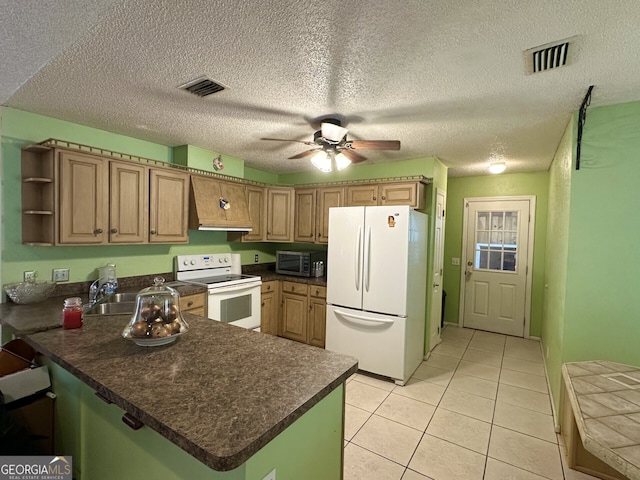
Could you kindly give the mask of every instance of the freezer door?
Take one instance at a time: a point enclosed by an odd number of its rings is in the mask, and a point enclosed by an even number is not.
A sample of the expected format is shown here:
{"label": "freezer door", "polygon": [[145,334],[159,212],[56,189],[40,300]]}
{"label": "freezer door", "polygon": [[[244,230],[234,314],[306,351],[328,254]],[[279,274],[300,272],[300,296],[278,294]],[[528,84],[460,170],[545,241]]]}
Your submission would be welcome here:
{"label": "freezer door", "polygon": [[406,319],[401,317],[393,317],[327,305],[326,338],[325,348],[331,351],[357,357],[359,364],[357,368],[373,373],[393,378],[401,383],[405,381],[405,333]]}
{"label": "freezer door", "polygon": [[365,211],[363,289],[363,310],[399,316],[407,316],[407,290],[410,208],[406,206],[381,206],[379,207],[367,207]]}
{"label": "freezer door", "polygon": [[327,303],[339,305],[358,309],[362,307],[363,267],[362,255],[364,244],[364,207],[341,207],[329,209],[329,238],[327,262]]}

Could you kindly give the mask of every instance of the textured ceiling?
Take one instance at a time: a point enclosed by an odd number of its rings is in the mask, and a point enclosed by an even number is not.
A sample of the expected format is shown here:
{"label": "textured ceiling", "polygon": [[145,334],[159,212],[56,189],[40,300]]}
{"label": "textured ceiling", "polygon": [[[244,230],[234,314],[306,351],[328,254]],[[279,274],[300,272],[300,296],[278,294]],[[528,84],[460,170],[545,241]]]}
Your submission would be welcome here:
{"label": "textured ceiling", "polygon": [[[313,140],[313,119],[334,112],[345,117],[350,139],[401,140],[400,152],[361,151],[370,163],[438,156],[455,175],[484,174],[492,159],[506,160],[509,173],[547,170],[572,112],[578,109],[589,85],[595,84],[592,106],[640,100],[640,36],[636,32],[640,19],[640,3],[636,0],[582,0],[513,2],[496,0],[433,1],[429,0],[220,1],[203,0],[150,2],[69,0],[25,1],[0,0],[0,57],[0,101],[4,105],[171,146],[190,144],[244,159],[247,165],[273,172],[312,170],[308,159],[286,159],[308,148],[300,143],[260,141],[261,137]],[[570,66],[526,76],[522,51],[575,35]],[[176,88],[204,74],[229,88],[222,92],[202,99]]]}

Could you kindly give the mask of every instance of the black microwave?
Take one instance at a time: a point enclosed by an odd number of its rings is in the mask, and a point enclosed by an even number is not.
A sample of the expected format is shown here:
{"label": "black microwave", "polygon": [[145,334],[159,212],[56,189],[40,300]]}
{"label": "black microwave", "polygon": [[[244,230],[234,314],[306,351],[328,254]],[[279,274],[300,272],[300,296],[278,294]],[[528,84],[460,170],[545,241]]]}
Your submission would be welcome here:
{"label": "black microwave", "polygon": [[322,262],[326,268],[327,252],[319,251],[276,251],[276,273],[298,276],[310,277],[315,275],[314,266],[317,262]]}

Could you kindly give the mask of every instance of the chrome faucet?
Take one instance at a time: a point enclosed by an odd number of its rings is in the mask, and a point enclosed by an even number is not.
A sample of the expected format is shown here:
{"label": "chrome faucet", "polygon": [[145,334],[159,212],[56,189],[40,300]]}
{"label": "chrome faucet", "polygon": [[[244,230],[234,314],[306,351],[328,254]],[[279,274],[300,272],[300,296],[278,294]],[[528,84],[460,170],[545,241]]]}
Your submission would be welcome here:
{"label": "chrome faucet", "polygon": [[111,264],[107,264],[107,266],[99,268],[99,278],[90,285],[89,292],[89,302],[87,307],[91,307],[102,300],[107,295],[115,293],[118,286],[118,282],[115,273],[115,265]]}

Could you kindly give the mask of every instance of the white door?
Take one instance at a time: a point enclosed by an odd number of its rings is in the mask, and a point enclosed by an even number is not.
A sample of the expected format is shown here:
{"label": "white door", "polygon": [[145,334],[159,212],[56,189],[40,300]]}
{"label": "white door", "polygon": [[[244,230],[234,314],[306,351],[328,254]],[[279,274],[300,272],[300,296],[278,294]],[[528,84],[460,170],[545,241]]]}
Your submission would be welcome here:
{"label": "white door", "polygon": [[[363,272],[363,309],[372,312],[402,316],[407,316],[407,292],[410,207],[406,206],[377,206],[365,208],[365,222]],[[330,236],[330,245],[332,240]]]}
{"label": "white door", "polygon": [[327,263],[327,303],[358,309],[362,308],[362,282],[364,236],[365,232],[364,223],[364,207],[329,208],[329,237]]}
{"label": "white door", "polygon": [[442,282],[444,243],[445,215],[446,197],[446,192],[436,189],[436,206],[434,218],[434,262],[432,288],[432,299],[430,311],[430,328],[429,351],[433,350],[440,342],[440,338],[442,307],[442,298],[443,294],[442,287]]}
{"label": "white door", "polygon": [[462,287],[463,291],[462,326],[522,337],[526,331],[528,337],[528,307],[530,303],[530,285],[529,264],[532,257],[531,253],[533,228],[531,221],[534,210],[534,197],[507,199],[465,199],[464,250],[463,258],[464,264]]}

